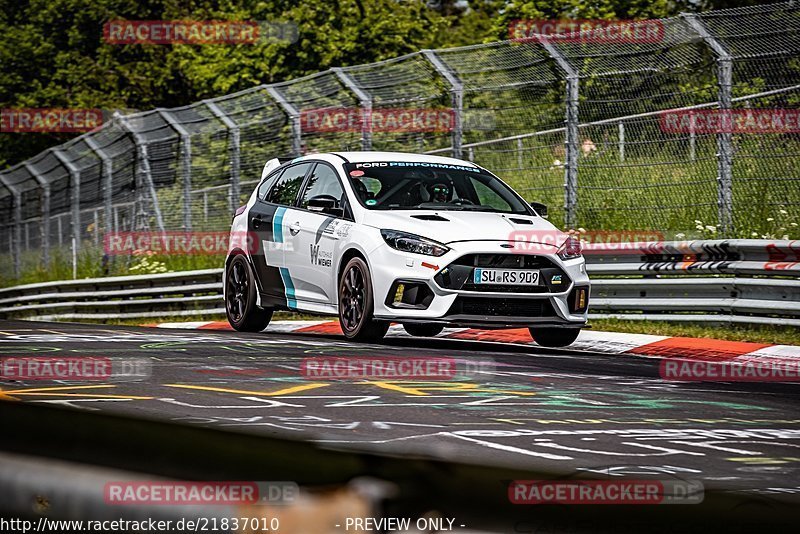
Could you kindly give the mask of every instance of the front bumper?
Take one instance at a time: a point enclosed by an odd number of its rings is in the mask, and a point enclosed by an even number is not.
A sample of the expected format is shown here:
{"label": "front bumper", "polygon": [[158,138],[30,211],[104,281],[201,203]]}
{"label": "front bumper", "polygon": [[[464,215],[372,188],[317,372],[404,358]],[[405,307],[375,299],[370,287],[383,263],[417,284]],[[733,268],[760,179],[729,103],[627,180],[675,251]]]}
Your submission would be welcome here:
{"label": "front bumper", "polygon": [[[370,253],[369,260],[375,294],[375,318],[412,323],[431,323],[470,327],[497,328],[526,326],[573,327],[585,326],[587,319],[587,304],[590,284],[583,258],[563,261],[555,254],[523,254],[501,247],[502,242],[464,242],[448,245],[452,250],[438,258],[400,252],[388,246],[380,246]],[[505,268],[515,266],[519,268],[539,269],[542,282],[539,286],[475,287],[471,282],[472,269],[476,266]],[[414,295],[403,302],[396,302],[398,284],[413,289]]]}

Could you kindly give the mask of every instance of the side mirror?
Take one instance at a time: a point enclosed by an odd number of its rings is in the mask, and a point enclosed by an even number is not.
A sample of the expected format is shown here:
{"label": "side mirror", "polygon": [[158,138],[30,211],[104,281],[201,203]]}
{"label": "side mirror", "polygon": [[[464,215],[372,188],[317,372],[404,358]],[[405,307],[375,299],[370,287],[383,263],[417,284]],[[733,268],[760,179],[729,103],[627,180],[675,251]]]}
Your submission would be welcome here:
{"label": "side mirror", "polygon": [[307,208],[311,211],[323,213],[338,217],[343,217],[345,211],[337,205],[340,203],[333,197],[329,195],[319,195],[309,199]]}
{"label": "side mirror", "polygon": [[532,208],[543,218],[548,218],[548,209],[546,205],[539,202],[535,202],[531,201],[529,203]]}

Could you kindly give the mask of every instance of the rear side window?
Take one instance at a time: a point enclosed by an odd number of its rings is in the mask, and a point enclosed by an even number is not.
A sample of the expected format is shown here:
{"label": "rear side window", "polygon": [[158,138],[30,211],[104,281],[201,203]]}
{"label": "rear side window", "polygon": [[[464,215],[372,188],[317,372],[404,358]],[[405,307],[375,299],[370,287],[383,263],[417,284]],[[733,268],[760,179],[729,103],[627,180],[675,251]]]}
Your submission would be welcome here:
{"label": "rear side window", "polygon": [[261,200],[264,200],[268,192],[277,179],[280,177],[285,169],[279,171],[274,173],[266,178],[260,185],[258,189],[257,198]]}
{"label": "rear side window", "polygon": [[311,164],[306,163],[295,165],[287,168],[273,186],[265,200],[272,203],[288,206],[293,205],[303,182],[304,177]]}

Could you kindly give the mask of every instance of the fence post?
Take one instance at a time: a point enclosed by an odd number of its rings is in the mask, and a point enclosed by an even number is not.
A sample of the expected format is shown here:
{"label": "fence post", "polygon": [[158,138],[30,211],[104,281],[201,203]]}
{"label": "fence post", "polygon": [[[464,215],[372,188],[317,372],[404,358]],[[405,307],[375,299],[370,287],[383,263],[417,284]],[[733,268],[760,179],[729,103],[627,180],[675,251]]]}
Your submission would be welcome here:
{"label": "fence post", "polygon": [[[105,221],[104,228],[106,232],[114,231],[111,226],[112,208],[113,182],[113,161],[90,135],[86,135],[84,139],[87,145],[98,157],[101,161],[102,165],[104,182],[104,189],[103,193],[104,201],[104,213]],[[76,234],[76,247],[80,241],[80,234]],[[78,215],[77,223],[80,227],[80,218]],[[100,231],[96,227],[95,232]]]}
{"label": "fence post", "polygon": [[342,68],[331,68],[331,70],[348,90],[355,94],[358,99],[363,110],[362,123],[362,150],[372,150],[372,108],[373,104],[372,97],[359,87],[351,76],[344,72]]}
{"label": "fence post", "polygon": [[229,207],[232,214],[236,208],[241,196],[240,183],[240,167],[241,163],[240,154],[240,129],[237,123],[227,116],[217,104],[210,100],[202,101],[211,111],[226,127],[229,133],[229,147],[231,166],[231,186],[229,200]]}
{"label": "fence post", "polygon": [[[733,228],[732,170],[733,158],[732,132],[723,131],[716,134],[718,167],[717,171],[718,191],[717,199],[718,209],[718,223],[723,236],[732,234]],[[716,57],[717,69],[718,97],[718,107],[724,112],[732,110],[732,66],[733,58],[723,44],[712,36],[701,19],[694,14],[682,13],[681,16],[713,52]]]}
{"label": "fence post", "polygon": [[42,262],[45,269],[49,268],[50,254],[49,240],[50,234],[50,185],[31,164],[27,162],[23,164],[26,169],[36,181],[42,191],[41,218],[40,232],[41,236],[42,258]]}
{"label": "fence post", "polygon": [[21,273],[21,241],[22,237],[21,233],[22,217],[22,202],[21,193],[17,187],[12,185],[2,173],[0,173],[0,182],[11,192],[13,200],[14,223],[13,236],[10,241],[13,243],[13,253],[14,273],[16,278],[19,278]]}
{"label": "fence post", "polygon": [[618,132],[619,154],[619,161],[624,163],[625,159],[625,129],[624,122],[620,121],[618,125]]}
{"label": "fence post", "polygon": [[52,151],[53,155],[61,162],[68,171],[70,177],[72,188],[71,187],[72,235],[77,248],[80,246],[80,173],[77,168],[66,156],[62,148],[54,148]]}
{"label": "fence post", "polygon": [[184,230],[188,232],[192,230],[191,200],[192,182],[192,173],[191,166],[192,154],[191,135],[181,123],[176,120],[168,110],[161,108],[155,109],[159,114],[180,137],[182,151],[181,158],[181,172],[183,180],[183,222]]}
{"label": "fence post", "polygon": [[[152,201],[158,227],[160,232],[164,233],[165,229],[159,203],[156,192],[149,163],[147,147],[147,143],[136,130],[130,127],[127,118],[115,112],[115,117],[119,122],[122,128],[129,133],[130,133],[137,148],[137,153],[138,167],[137,172],[142,178],[148,189]],[[149,223],[146,219],[147,215],[144,212],[140,201],[140,212],[133,217],[140,216],[142,220],[142,228],[149,228]]]}
{"label": "fence post", "polygon": [[284,111],[287,115],[291,123],[292,135],[292,149],[294,157],[301,156],[303,152],[302,147],[302,131],[300,118],[300,114],[296,107],[287,101],[275,86],[265,86],[268,93]]}
{"label": "fence post", "polygon": [[578,180],[578,163],[579,143],[578,122],[579,74],[558,49],[544,36],[538,35],[538,40],[566,75],[566,104],[565,121],[566,125],[565,154],[565,224],[567,228],[574,228],[577,224]]}
{"label": "fence post", "polygon": [[463,84],[459,78],[439,57],[434,50],[422,50],[424,56],[431,64],[438,73],[447,81],[451,88],[451,93],[452,107],[454,111],[454,119],[452,135],[452,156],[461,160],[463,153]]}

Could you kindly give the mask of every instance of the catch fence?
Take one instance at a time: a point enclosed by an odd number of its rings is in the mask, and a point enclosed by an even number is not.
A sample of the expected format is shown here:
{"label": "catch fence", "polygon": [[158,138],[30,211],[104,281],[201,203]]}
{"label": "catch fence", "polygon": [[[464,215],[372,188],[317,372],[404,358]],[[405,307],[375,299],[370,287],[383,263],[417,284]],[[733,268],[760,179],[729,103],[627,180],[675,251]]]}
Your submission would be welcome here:
{"label": "catch fence", "polygon": [[[282,83],[261,86],[177,108],[114,116],[100,127],[0,173],[0,276],[10,278],[84,251],[101,256],[103,235],[119,231],[225,230],[233,210],[248,196],[266,160],[279,156],[362,149],[393,150],[447,155],[472,160],[492,170],[529,199],[549,204],[552,221],[562,227],[614,230],[655,230],[679,239],[728,237],[797,238],[800,219],[800,130],[789,128],[754,131],[698,128],[697,121],[709,110],[791,113],[800,106],[800,5],[789,2],[700,13],[628,24],[659,26],[658,39],[599,42],[590,38],[538,35],[467,47],[423,51],[373,64],[337,68]],[[690,128],[671,128],[668,115],[680,121],[688,115]]]}

